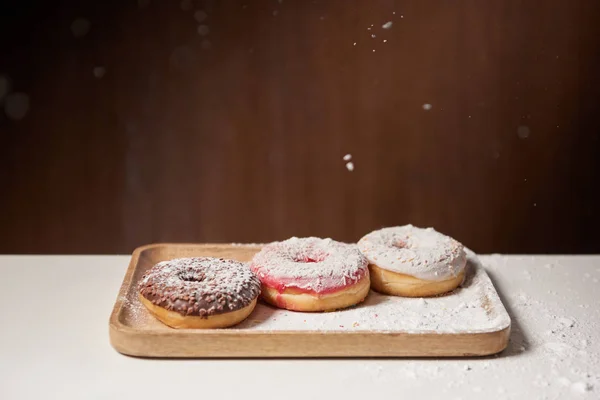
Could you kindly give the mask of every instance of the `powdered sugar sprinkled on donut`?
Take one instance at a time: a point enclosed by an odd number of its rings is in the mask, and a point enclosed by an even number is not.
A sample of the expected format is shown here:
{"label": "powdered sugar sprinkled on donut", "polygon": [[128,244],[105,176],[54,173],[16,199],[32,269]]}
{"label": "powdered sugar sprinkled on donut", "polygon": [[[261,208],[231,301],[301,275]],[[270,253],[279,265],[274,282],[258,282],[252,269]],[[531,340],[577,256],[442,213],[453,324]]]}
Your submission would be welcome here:
{"label": "powdered sugar sprinkled on donut", "polygon": [[144,276],[139,284],[139,293],[154,304],[169,310],[178,312],[183,315],[193,315],[206,316],[238,310],[248,305],[259,296],[260,288],[260,282],[246,264],[237,261],[208,257],[197,257],[193,258],[181,258],[161,262],[152,267]]}
{"label": "powdered sugar sprinkled on donut", "polygon": [[360,250],[370,262],[384,269],[413,276],[422,279],[436,281],[446,280],[455,277],[464,270],[466,263],[466,254],[462,244],[450,237],[442,234],[431,228],[419,228],[412,225],[386,228],[369,233],[357,243]]}
{"label": "powdered sugar sprinkled on donut", "polygon": [[263,284],[281,291],[287,288],[293,288],[321,294],[329,293],[346,287],[356,283],[368,274],[368,261],[360,252],[356,245],[338,242],[331,239],[322,239],[313,237],[303,238],[294,237],[284,241],[268,244],[258,253],[254,257],[250,265],[251,269],[257,274]]}

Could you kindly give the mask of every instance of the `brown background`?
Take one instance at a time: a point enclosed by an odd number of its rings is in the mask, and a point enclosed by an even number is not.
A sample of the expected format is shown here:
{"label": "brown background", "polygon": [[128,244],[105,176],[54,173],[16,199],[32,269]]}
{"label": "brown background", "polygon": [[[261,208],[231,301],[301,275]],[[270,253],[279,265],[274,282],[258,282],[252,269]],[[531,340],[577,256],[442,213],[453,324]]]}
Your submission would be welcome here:
{"label": "brown background", "polygon": [[[183,11],[179,1],[151,0],[148,5],[134,1],[70,2],[4,2],[0,15],[0,74],[10,78],[13,90],[29,94],[30,112],[20,121],[0,115],[1,253],[128,253],[137,245],[161,241],[260,242],[313,234],[351,241],[381,226],[409,223],[433,227],[452,235],[477,252],[559,253],[600,251],[599,177],[600,113],[599,1],[582,0],[516,1],[291,1],[193,1],[194,11]],[[80,16],[91,21],[91,32],[77,39],[71,32],[71,23]],[[205,10],[209,35],[198,35],[194,10]],[[348,172],[341,157],[351,152],[356,170]],[[106,67],[106,75],[99,79],[92,74],[95,66]],[[394,21],[391,30],[381,29],[386,21]]]}

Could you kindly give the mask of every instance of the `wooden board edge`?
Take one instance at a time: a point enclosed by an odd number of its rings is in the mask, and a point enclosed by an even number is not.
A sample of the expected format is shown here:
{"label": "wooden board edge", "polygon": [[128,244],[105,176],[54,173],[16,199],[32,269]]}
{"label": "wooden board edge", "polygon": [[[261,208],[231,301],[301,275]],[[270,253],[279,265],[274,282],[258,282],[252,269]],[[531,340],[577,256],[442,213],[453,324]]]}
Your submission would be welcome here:
{"label": "wooden board edge", "polygon": [[113,331],[125,331],[131,328],[121,323],[119,316],[122,310],[125,297],[131,284],[133,275],[140,256],[146,249],[153,247],[153,245],[147,245],[136,248],[133,252],[122,282],[118,292],[116,300],[109,318],[109,335],[112,344]]}
{"label": "wooden board edge", "polygon": [[[199,336],[197,332],[183,333],[163,333],[139,332],[131,329],[121,330],[116,327],[111,327],[111,344],[119,352],[126,355],[144,358],[358,358],[373,357],[378,358],[431,357],[476,357],[487,356],[499,353],[507,347],[511,330],[510,326],[498,331],[468,334],[431,334],[348,332],[329,332],[325,335],[318,332],[296,332],[292,331],[272,333],[264,332],[225,334],[221,332],[206,332]],[[290,340],[294,345],[290,347]]]}

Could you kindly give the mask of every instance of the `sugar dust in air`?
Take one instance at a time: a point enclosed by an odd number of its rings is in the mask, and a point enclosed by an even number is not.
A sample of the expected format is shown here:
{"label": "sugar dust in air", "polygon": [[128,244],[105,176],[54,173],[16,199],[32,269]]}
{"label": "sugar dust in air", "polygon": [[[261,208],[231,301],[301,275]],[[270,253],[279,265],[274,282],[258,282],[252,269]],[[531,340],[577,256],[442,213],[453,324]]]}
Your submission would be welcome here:
{"label": "sugar dust in air", "polygon": [[344,161],[346,161],[346,165],[345,163],[346,169],[350,172],[352,172],[354,169],[354,163],[350,160],[352,160],[352,155],[350,154],[346,154],[343,158]]}

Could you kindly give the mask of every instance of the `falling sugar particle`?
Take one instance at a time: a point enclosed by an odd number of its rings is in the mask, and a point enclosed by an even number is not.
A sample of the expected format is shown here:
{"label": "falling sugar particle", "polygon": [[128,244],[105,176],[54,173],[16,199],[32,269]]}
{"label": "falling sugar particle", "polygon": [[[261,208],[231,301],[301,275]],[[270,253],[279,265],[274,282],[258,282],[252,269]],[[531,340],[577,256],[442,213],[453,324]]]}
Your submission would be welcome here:
{"label": "falling sugar particle", "polygon": [[184,11],[190,11],[192,10],[194,6],[192,0],[182,0],[180,4],[181,9]]}
{"label": "falling sugar particle", "polygon": [[199,25],[197,29],[198,34],[202,36],[205,36],[209,34],[210,30],[208,26],[206,25]]}
{"label": "falling sugar particle", "polygon": [[404,18],[403,14],[402,16],[401,14],[400,18]]}
{"label": "falling sugar particle", "polygon": [[386,43],[387,41],[387,39],[385,39],[384,38],[383,43]]}
{"label": "falling sugar particle", "polygon": [[431,110],[432,109],[432,105],[428,103],[424,103],[426,104],[423,104],[422,108],[427,111]]}
{"label": "falling sugar particle", "polygon": [[355,42],[354,41],[353,46],[356,46],[357,42]]}
{"label": "falling sugar particle", "polygon": [[206,20],[208,16],[207,13],[202,10],[197,10],[194,14],[194,18],[198,23],[202,22]]}
{"label": "falling sugar particle", "polygon": [[95,77],[99,79],[103,77],[105,75],[106,71],[107,70],[103,67],[99,66],[93,69],[93,73]]}
{"label": "falling sugar particle", "polygon": [[13,93],[6,96],[4,104],[4,109],[5,113],[9,119],[15,120],[19,120],[23,119],[26,115],[29,109],[30,100],[28,95],[24,93],[16,92],[18,93]]}
{"label": "falling sugar particle", "polygon": [[145,8],[149,5],[150,1],[151,0],[138,0],[138,7],[141,9]]}
{"label": "falling sugar particle", "polygon": [[393,22],[391,21],[389,21],[382,25],[383,30],[384,29],[388,29],[392,28]]}
{"label": "falling sugar particle", "polygon": [[211,48],[212,47],[212,43],[208,39],[204,39],[201,44],[201,48],[205,50],[207,50]]}
{"label": "falling sugar particle", "polygon": [[376,38],[376,35],[375,34],[371,34],[371,38]]}
{"label": "falling sugar particle", "polygon": [[353,162],[347,162],[346,165],[347,170],[351,172],[354,170],[354,166]]}
{"label": "falling sugar particle", "polygon": [[533,207],[537,207],[537,203],[533,203]]}
{"label": "falling sugar particle", "polygon": [[90,21],[84,18],[77,18],[72,22],[71,27],[72,34],[76,37],[83,37],[89,33],[91,26],[91,25]]}
{"label": "falling sugar particle", "polygon": [[372,52],[375,52],[377,50],[373,49]]}
{"label": "falling sugar particle", "polygon": [[352,159],[352,155],[350,154],[346,154],[343,158],[344,161],[350,161]]}
{"label": "falling sugar particle", "polygon": [[528,126],[522,125],[517,127],[517,134],[520,139],[524,139],[528,138],[530,134],[530,130]]}
{"label": "falling sugar particle", "polygon": [[169,61],[170,66],[174,69],[178,71],[183,71],[190,70],[196,58],[194,53],[189,46],[182,45],[175,48],[170,56]]}

